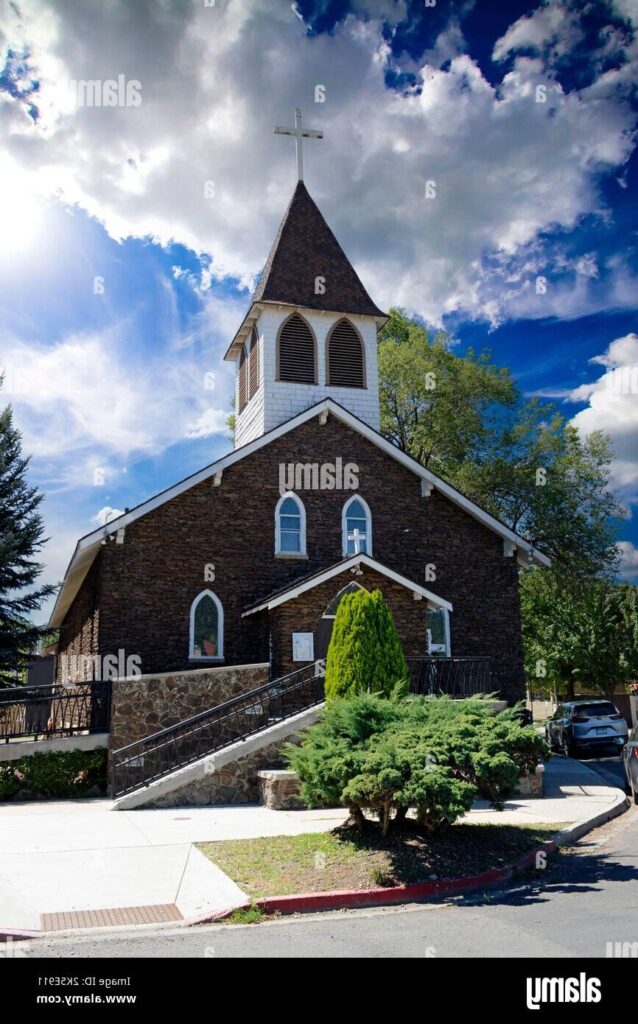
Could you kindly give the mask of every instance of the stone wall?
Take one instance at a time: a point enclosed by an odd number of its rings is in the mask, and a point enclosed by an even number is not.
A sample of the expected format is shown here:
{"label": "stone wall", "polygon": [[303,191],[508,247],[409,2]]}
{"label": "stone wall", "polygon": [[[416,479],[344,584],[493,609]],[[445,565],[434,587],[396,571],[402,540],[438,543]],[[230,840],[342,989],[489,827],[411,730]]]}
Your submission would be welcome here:
{"label": "stone wall", "polygon": [[184,672],[142,676],[138,678],[114,680],[112,686],[111,724],[109,746],[111,750],[117,749],[268,682],[269,664],[259,663],[241,666],[205,668]]}
{"label": "stone wall", "polygon": [[258,773],[261,769],[286,767],[281,751],[284,745],[291,742],[298,743],[301,738],[300,734],[292,734],[251,753],[246,757],[238,759],[218,770],[205,775],[146,804],[147,807],[170,807],[241,804],[255,804],[259,802],[259,782]]}

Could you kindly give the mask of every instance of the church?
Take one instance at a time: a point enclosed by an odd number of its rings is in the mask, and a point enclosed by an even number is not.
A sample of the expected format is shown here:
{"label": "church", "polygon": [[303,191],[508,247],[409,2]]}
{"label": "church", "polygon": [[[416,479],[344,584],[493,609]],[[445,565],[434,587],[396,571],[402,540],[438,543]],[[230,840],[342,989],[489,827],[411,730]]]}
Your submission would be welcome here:
{"label": "church", "polygon": [[[268,665],[271,680],[325,658],[340,596],[354,588],[380,589],[391,611],[408,659],[488,659],[502,698],[510,702],[525,696],[518,588],[519,570],[531,564],[550,564],[546,556],[381,435],[376,335],[388,318],[371,298],[303,182],[301,150],[302,133],[298,116],[295,133],[298,153],[298,181],[243,320],[224,357],[235,364],[236,393],[234,449],[220,459],[78,540],[48,625],[59,630],[58,677],[63,665],[121,655],[134,656],[144,675],[218,666]],[[75,670],[75,681],[88,678]]]}

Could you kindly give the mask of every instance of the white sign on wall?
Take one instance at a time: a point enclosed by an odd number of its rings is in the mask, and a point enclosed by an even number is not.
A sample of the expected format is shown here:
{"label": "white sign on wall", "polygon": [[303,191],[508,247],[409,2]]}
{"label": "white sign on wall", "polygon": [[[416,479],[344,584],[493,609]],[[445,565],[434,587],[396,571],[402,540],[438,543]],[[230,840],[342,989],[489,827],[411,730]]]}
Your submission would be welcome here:
{"label": "white sign on wall", "polygon": [[314,660],[314,637],[312,632],[294,632],[292,636],[293,662],[310,661]]}

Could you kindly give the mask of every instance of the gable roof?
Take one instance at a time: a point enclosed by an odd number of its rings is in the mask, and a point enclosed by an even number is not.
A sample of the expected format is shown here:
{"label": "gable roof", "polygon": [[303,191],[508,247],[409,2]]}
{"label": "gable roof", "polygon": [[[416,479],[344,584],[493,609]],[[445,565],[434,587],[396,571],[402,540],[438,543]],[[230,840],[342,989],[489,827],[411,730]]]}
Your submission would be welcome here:
{"label": "gable roof", "polygon": [[331,398],[326,398],[292,418],[192,475],[152,497],[136,507],[81,538],[78,542],[68,567],[49,622],[49,628],[57,628],[64,620],[66,614],[102,544],[133,522],[205,480],[218,474],[282,436],[324,413],[328,413],[366,438],[421,479],[423,494],[435,489],[502,538],[511,555],[522,551],[538,564],[548,566],[552,563],[547,556],[445,481],[438,477]]}
{"label": "gable roof", "polygon": [[361,553],[351,556],[329,567],[299,580],[272,594],[245,611],[241,617],[245,617],[266,609],[269,610],[298,597],[303,593],[338,575],[364,565],[398,583],[435,607],[452,611],[452,604],[365,554]]}
{"label": "gable roof", "polygon": [[[388,318],[373,302],[318,207],[310,195],[303,181],[299,181],[279,228],[251,301],[249,311],[227,352],[225,358],[236,358],[238,341],[244,338],[255,303],[274,303],[325,311]],[[320,277],[325,279],[325,293],[315,294],[315,280]]]}

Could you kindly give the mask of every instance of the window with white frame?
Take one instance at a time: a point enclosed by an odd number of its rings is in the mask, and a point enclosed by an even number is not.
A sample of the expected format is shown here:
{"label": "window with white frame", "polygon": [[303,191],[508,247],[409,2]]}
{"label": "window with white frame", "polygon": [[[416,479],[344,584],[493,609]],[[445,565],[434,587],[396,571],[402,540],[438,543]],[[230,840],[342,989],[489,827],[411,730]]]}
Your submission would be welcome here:
{"label": "window with white frame", "polygon": [[223,608],[217,596],[211,590],[206,590],[197,596],[191,605],[190,626],[190,637],[189,658],[194,659],[223,659],[223,627],[224,623]]}
{"label": "window with white frame", "polygon": [[343,542],[342,553],[344,557],[358,553],[372,554],[372,527],[370,510],[367,504],[360,496],[350,498],[344,506],[342,518],[342,528]]}
{"label": "window with white frame", "polygon": [[431,655],[437,655],[450,656],[450,643],[449,614],[446,608],[428,608],[426,615],[426,622],[428,653]]}
{"label": "window with white frame", "polygon": [[275,553],[282,555],[306,555],[306,534],[305,511],[303,504],[297,496],[291,493],[286,493],[280,499],[276,507],[275,516]]}

